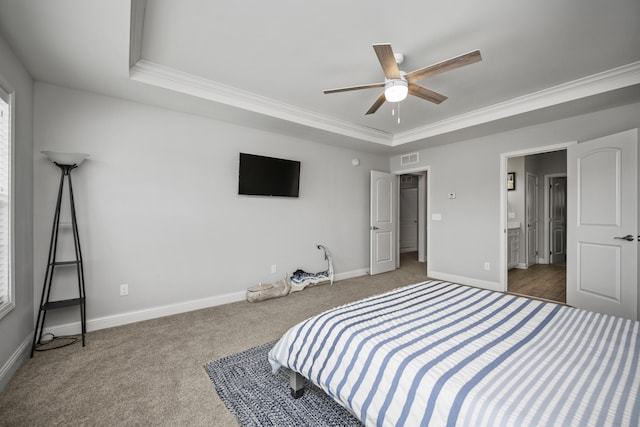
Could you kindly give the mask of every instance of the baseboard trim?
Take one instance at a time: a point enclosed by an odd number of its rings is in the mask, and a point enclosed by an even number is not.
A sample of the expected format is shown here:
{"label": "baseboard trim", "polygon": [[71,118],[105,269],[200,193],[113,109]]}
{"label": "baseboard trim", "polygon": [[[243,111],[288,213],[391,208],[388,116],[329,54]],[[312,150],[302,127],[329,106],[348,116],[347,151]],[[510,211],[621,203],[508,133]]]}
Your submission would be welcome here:
{"label": "baseboard trim", "polygon": [[2,392],[19,367],[29,358],[33,335],[31,332],[15,351],[7,361],[0,369],[0,392]]}
{"label": "baseboard trim", "polygon": [[[211,307],[246,300],[246,291],[240,291],[231,293],[194,300],[140,310],[106,316],[87,320],[87,331],[89,332],[138,322],[197,310]],[[57,325],[44,328],[44,333],[51,333],[57,336],[70,335],[78,334],[80,330],[80,322],[73,322],[65,324]],[[338,273],[333,276],[335,281],[343,280],[361,276],[368,274],[368,269],[360,269],[347,272]]]}
{"label": "baseboard trim", "polygon": [[[87,331],[89,332],[138,322],[197,310],[211,307],[246,300],[246,291],[242,291],[210,297],[140,310],[111,315],[87,320]],[[80,330],[80,322],[70,323],[45,327],[44,333],[51,333],[57,336],[78,334]]]}
{"label": "baseboard trim", "polygon": [[488,281],[477,279],[445,273],[434,271],[428,271],[427,274],[430,278],[452,282],[485,289],[501,292],[504,292],[504,290],[499,282]]}
{"label": "baseboard trim", "polygon": [[369,270],[367,269],[359,269],[357,270],[353,270],[348,272],[338,273],[334,275],[334,281],[344,280],[353,278],[358,277],[364,276],[369,274]]}

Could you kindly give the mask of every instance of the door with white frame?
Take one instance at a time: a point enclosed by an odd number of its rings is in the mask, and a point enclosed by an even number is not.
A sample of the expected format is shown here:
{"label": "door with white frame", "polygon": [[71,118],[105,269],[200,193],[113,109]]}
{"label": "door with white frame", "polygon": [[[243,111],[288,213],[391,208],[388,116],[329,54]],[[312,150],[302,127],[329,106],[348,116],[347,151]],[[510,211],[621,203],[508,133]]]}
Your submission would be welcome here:
{"label": "door with white frame", "polygon": [[397,221],[397,182],[396,175],[384,172],[371,171],[370,182],[370,276],[396,269],[397,249],[396,245],[397,239],[396,235]]}
{"label": "door with white frame", "polygon": [[570,146],[568,150],[568,192],[567,294],[567,305],[637,320],[638,314],[638,129],[634,129]]}
{"label": "door with white frame", "polygon": [[526,228],[525,232],[526,246],[526,263],[528,267],[538,263],[538,228],[539,224],[538,203],[538,177],[534,174],[526,172],[526,178],[525,201],[525,218]]}
{"label": "door with white frame", "polygon": [[[539,222],[537,189],[538,184],[536,174],[525,174],[524,211],[522,215],[524,223],[524,244],[521,248],[524,253],[520,255],[520,259],[528,266],[530,262],[537,263],[540,258],[536,253],[539,249],[536,230],[543,225]],[[501,195],[502,226],[500,231],[502,240],[501,246],[502,264],[500,280],[502,291],[508,291],[508,252],[509,248],[508,229],[508,222],[513,219],[508,217],[508,187],[507,180],[501,178]],[[501,177],[506,177],[508,168],[508,160],[523,157],[562,150],[566,150],[571,143],[567,142],[501,154]]]}

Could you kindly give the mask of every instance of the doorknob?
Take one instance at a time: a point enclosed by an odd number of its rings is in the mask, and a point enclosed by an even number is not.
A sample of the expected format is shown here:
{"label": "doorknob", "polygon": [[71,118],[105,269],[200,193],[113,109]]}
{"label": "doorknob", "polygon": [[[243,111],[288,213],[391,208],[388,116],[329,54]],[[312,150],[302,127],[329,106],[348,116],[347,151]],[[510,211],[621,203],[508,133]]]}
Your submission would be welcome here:
{"label": "doorknob", "polygon": [[371,226],[370,229],[373,230],[378,230],[379,228],[375,226]]}
{"label": "doorknob", "polygon": [[630,234],[623,237],[614,237],[614,239],[619,239],[629,241],[633,241],[636,239],[631,235]]}

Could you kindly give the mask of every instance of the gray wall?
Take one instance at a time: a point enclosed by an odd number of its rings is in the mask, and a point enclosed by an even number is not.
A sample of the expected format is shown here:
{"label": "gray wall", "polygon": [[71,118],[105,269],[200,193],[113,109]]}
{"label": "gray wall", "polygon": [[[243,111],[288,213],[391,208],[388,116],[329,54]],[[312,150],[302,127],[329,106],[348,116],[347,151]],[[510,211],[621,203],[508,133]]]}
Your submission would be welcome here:
{"label": "gray wall", "polygon": [[[461,282],[494,288],[500,283],[500,243],[503,236],[500,226],[500,186],[502,182],[500,159],[501,154],[573,141],[579,142],[633,128],[640,127],[640,104],[634,104],[593,113],[448,145],[420,150],[420,164],[411,164],[412,170],[422,167],[430,167],[430,191],[431,213],[442,213],[442,221],[430,221],[430,253],[428,270],[442,277],[453,278]],[[401,173],[400,155],[390,158],[390,169],[396,173]],[[446,198],[449,192],[458,193],[455,200]],[[484,262],[490,262],[491,270],[487,271],[483,269]],[[524,182],[518,178],[518,185]]]}
{"label": "gray wall", "polygon": [[[210,119],[37,82],[35,89],[34,182],[35,284],[38,289],[43,276],[59,171],[40,154],[41,150],[86,152],[92,156],[72,173],[86,273],[89,329],[108,326],[110,319],[119,317],[121,323],[138,319],[133,313],[180,304],[193,308],[193,301],[225,302],[224,296],[242,297],[248,287],[277,280],[298,268],[318,272],[327,268],[322,254],[314,245],[323,243],[333,252],[335,272],[343,277],[365,274],[368,268],[369,170],[388,170],[388,157],[349,150],[219,122]],[[239,151],[301,161],[300,199],[241,196],[237,195]],[[72,310],[68,313],[53,313],[46,323],[54,326],[76,321],[77,315]],[[119,297],[119,284],[129,284],[129,296]],[[352,166],[352,158],[360,158],[360,167]],[[271,264],[277,264],[277,274],[270,274]],[[62,283],[57,291],[69,292]]]}
{"label": "gray wall", "polygon": [[33,82],[29,74],[4,40],[0,37],[0,75],[15,90],[14,133],[13,195],[14,199],[14,269],[15,297],[16,307],[0,320],[0,391],[4,387],[25,356],[25,350],[30,346],[30,335],[34,326],[33,283],[33,201],[32,197],[33,179],[33,164],[32,160],[33,146]]}

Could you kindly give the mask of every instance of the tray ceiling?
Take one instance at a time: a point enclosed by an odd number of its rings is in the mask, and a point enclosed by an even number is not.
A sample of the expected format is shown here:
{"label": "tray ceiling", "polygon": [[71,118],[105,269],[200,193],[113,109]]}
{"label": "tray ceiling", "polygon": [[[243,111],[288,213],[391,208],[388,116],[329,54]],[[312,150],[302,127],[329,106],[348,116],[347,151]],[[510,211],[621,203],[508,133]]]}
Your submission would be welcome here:
{"label": "tray ceiling", "polygon": [[[557,118],[640,100],[640,2],[634,0],[586,1],[582,0],[521,2],[503,0],[444,2],[395,1],[392,9],[383,1],[340,2],[332,0],[311,3],[287,1],[215,2],[204,0],[91,1],[0,0],[0,33],[9,42],[36,80],[117,96],[325,142],[374,150],[403,151],[411,147],[448,142],[474,129],[487,133],[535,123],[550,116],[543,111],[551,108]],[[379,88],[325,95],[323,89],[380,82],[385,79],[371,44],[389,43],[406,57],[399,69],[411,71],[479,48],[484,60],[419,82],[424,86],[449,97],[439,106],[411,96],[399,104],[401,123],[391,114],[392,104],[386,103],[373,116],[363,114],[381,92]]]}

